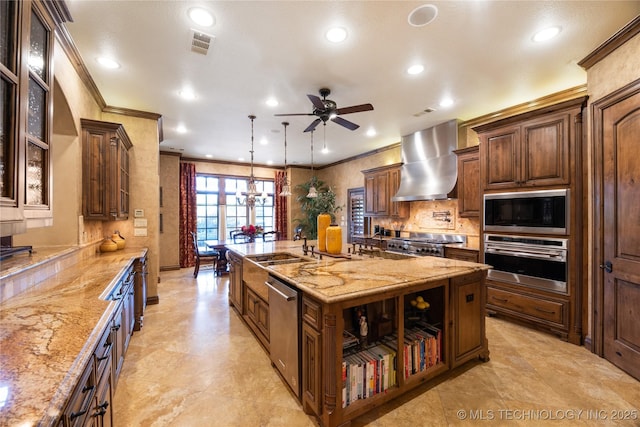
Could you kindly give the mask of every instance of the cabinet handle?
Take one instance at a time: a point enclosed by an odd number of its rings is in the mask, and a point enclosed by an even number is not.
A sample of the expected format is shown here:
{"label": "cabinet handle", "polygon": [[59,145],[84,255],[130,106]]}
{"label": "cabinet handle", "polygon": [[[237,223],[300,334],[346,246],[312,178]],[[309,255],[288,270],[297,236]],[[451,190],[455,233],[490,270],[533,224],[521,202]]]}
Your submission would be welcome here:
{"label": "cabinet handle", "polygon": [[493,299],[500,302],[508,302],[508,299],[499,298],[494,296],[492,296],[492,300]]}
{"label": "cabinet handle", "polygon": [[70,420],[72,420],[87,413],[88,409],[83,410],[78,412],[75,412],[71,413],[70,418]]}
{"label": "cabinet handle", "polygon": [[544,313],[551,314],[555,314],[555,311],[551,310],[543,309],[538,307],[534,307],[535,309],[536,310]]}
{"label": "cabinet handle", "polygon": [[82,392],[85,393],[88,391],[90,391],[94,389],[95,387],[95,385],[90,385],[92,386],[87,386],[83,387]]}
{"label": "cabinet handle", "polygon": [[118,331],[121,327],[121,325],[116,325],[112,327],[112,331]]}

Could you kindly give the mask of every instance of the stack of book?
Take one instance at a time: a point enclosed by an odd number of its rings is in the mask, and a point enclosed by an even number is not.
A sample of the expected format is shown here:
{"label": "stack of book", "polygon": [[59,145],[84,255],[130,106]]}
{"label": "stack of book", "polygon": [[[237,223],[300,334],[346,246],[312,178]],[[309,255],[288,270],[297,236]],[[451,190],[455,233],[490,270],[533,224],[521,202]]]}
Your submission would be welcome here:
{"label": "stack of book", "polygon": [[362,399],[371,398],[377,394],[386,392],[388,389],[396,385],[396,353],[395,346],[391,346],[383,344],[379,344],[344,356],[342,364],[342,408],[346,407],[358,400]]}
{"label": "stack of book", "polygon": [[414,327],[405,331],[403,351],[404,349],[404,378],[406,379],[413,375],[423,372],[436,365],[441,361],[442,353],[442,336],[441,329],[425,322],[417,322]]}

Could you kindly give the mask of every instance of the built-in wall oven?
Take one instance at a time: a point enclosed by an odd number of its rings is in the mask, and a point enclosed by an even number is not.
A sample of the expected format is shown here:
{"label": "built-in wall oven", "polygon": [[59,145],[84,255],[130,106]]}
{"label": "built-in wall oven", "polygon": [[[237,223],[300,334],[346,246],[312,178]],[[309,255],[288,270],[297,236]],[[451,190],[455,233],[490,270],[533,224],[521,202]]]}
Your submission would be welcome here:
{"label": "built-in wall oven", "polygon": [[567,282],[568,270],[567,265],[568,239],[543,237],[484,234],[484,262],[492,266],[488,273],[488,278],[523,286],[536,288],[567,295]]}
{"label": "built-in wall oven", "polygon": [[494,232],[552,234],[559,235],[567,235],[569,228],[569,189],[558,189],[556,190],[546,190],[498,193],[490,193],[484,194],[484,231]]}

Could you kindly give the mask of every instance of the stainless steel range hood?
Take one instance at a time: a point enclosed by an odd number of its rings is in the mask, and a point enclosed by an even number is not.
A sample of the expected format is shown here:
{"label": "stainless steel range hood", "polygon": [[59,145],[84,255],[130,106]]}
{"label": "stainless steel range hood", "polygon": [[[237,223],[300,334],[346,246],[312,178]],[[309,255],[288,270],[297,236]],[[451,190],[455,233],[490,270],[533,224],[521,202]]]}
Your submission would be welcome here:
{"label": "stainless steel range hood", "polygon": [[453,151],[458,147],[458,128],[459,120],[455,119],[427,129],[402,137],[401,147],[403,165],[401,169],[401,182],[397,192],[391,199],[395,201],[439,200],[448,198],[448,194],[455,188],[457,177],[457,158]]}

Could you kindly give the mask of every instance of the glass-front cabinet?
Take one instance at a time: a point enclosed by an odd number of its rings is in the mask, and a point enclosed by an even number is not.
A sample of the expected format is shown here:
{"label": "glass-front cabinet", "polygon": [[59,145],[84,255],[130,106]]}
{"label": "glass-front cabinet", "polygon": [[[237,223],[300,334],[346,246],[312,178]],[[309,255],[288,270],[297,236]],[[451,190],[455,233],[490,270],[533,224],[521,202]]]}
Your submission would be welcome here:
{"label": "glass-front cabinet", "polygon": [[0,95],[2,106],[0,117],[0,235],[5,236],[23,232],[28,227],[50,226],[52,219],[51,204],[52,200],[51,171],[51,148],[53,105],[52,92],[53,78],[52,59],[55,22],[67,20],[66,11],[60,8],[58,2],[25,1],[0,1]]}

